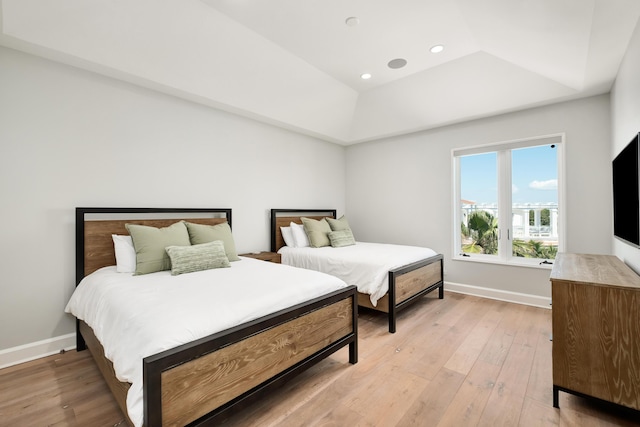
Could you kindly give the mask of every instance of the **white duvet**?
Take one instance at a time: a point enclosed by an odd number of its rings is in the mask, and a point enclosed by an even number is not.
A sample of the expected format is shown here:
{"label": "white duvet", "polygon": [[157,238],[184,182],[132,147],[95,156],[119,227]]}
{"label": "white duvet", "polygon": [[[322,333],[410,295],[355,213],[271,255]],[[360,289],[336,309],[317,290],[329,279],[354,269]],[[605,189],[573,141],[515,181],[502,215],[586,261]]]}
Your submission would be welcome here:
{"label": "white duvet", "polygon": [[330,246],[317,248],[311,247],[292,247],[284,246],[278,251],[281,255],[281,262],[288,265],[323,272],[340,278],[350,285],[355,285],[359,292],[369,294],[371,302],[375,307],[379,299],[387,293],[389,285],[388,278],[388,271],[438,254],[430,248],[413,246],[363,242],[357,242],[353,245],[336,248]]}
{"label": "white duvet", "polygon": [[116,266],[105,267],[84,278],[76,289],[64,310],[86,322],[94,331],[105,350],[105,356],[112,361],[118,380],[132,383],[127,396],[128,413],[135,426],[141,426],[143,421],[142,359],[154,354],[314,298],[346,286],[344,281],[329,275],[249,258],[241,257],[241,261],[232,262],[230,268],[222,268],[173,276],[167,271],[138,276],[116,272]]}

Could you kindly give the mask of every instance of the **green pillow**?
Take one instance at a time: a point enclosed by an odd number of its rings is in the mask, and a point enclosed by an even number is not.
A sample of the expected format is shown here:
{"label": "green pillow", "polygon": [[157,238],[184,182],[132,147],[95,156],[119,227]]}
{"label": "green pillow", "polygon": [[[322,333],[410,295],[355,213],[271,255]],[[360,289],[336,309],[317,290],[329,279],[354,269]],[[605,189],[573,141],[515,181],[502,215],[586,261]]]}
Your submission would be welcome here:
{"label": "green pillow", "polygon": [[340,230],[330,232],[328,235],[332,247],[340,247],[352,245],[355,245],[355,240],[353,235],[350,229]]}
{"label": "green pillow", "polygon": [[171,269],[171,261],[165,250],[166,246],[191,246],[186,226],[181,222],[177,222],[167,227],[159,228],[144,225],[130,224],[124,224],[131,236],[136,255],[136,267],[134,275],[141,275]]}
{"label": "green pillow", "polygon": [[222,241],[224,245],[226,255],[230,261],[239,261],[240,259],[237,254],[236,248],[231,229],[227,222],[222,223],[215,225],[209,225],[193,223],[184,221],[185,224],[188,231],[189,238],[192,245],[207,243],[218,240]]}
{"label": "green pillow", "polygon": [[170,246],[165,249],[171,260],[171,274],[175,275],[211,269],[230,267],[230,263],[226,255],[223,241],[217,240],[212,242],[187,246]]}
{"label": "green pillow", "polygon": [[348,222],[344,214],[341,218],[337,219],[330,218],[326,218],[327,221],[332,231],[345,230],[350,230],[350,227]]}
{"label": "green pillow", "polygon": [[332,231],[328,223],[324,218],[320,220],[315,220],[310,218],[302,217],[301,219],[305,231],[309,239],[310,247],[319,247],[330,246],[330,242],[328,234]]}

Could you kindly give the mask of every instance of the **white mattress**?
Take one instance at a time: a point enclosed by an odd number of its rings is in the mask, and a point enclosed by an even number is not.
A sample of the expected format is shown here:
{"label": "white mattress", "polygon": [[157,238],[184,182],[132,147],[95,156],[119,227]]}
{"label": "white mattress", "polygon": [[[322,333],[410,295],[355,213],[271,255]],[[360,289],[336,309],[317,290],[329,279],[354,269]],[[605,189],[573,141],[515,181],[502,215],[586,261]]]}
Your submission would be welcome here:
{"label": "white mattress", "polygon": [[230,267],[173,276],[167,271],[138,276],[116,272],[116,266],[103,268],[82,279],[64,310],[89,324],[104,348],[106,357],[113,362],[115,372],[118,379],[132,384],[127,397],[128,414],[135,426],[141,426],[143,421],[142,358],[154,354],[314,298],[347,286],[344,281],[329,275],[249,258],[241,257],[241,261],[232,262]]}
{"label": "white mattress", "polygon": [[413,246],[363,242],[357,242],[353,245],[336,248],[330,246],[317,248],[310,247],[296,248],[285,246],[278,251],[281,255],[281,262],[288,265],[327,273],[340,278],[350,285],[355,285],[361,293],[369,294],[371,302],[375,307],[379,299],[387,293],[389,285],[388,280],[388,271],[438,254],[430,248]]}

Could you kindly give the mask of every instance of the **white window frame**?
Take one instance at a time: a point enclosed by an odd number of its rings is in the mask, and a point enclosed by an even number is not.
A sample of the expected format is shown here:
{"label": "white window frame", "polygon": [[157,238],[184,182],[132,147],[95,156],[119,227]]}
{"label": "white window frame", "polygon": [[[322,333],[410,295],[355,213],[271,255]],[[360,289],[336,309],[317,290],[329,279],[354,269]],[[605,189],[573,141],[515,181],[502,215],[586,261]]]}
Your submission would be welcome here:
{"label": "white window frame", "polygon": [[[566,241],[565,237],[566,212],[565,189],[565,133],[554,134],[507,141],[471,147],[452,149],[453,191],[453,247],[452,259],[461,261],[523,266],[537,268],[550,269],[554,260],[547,260],[550,264],[544,263],[542,259],[516,257],[512,256],[512,238],[513,234],[511,214],[512,208],[511,169],[511,158],[505,150],[509,150],[534,146],[555,144],[557,151],[558,207],[558,252],[563,252]],[[459,156],[487,153],[497,151],[498,183],[498,218],[499,230],[498,255],[472,254],[463,256],[460,250],[461,246],[461,234],[460,225],[462,221],[461,213],[462,209],[460,185],[461,181]]]}

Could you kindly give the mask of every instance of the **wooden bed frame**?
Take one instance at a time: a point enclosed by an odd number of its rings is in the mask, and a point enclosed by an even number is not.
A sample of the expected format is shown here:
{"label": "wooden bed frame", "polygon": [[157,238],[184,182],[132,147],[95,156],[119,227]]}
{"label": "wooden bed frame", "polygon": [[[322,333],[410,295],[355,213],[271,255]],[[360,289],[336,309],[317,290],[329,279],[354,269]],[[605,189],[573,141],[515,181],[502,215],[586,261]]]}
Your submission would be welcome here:
{"label": "wooden bed frame", "polygon": [[[349,363],[357,364],[357,294],[354,286],[345,288],[232,328],[148,357],[143,360],[144,426],[187,425],[208,425],[218,423],[280,385],[285,381],[345,346],[349,345]],[[182,219],[212,225],[227,221],[231,226],[231,209],[89,208],[76,208],[76,286],[88,274],[102,267],[116,264],[111,234],[128,234],[124,223],[132,223],[163,227]],[[77,350],[89,349],[124,414],[131,425],[126,406],[126,395],[130,385],[116,379],[112,363],[104,355],[104,350],[89,325],[77,319]]]}
{"label": "wooden bed frame", "polygon": [[[377,306],[373,306],[368,294],[358,292],[358,304],[363,307],[383,312],[388,314],[389,333],[396,333],[396,320],[397,312],[431,291],[438,289],[438,299],[444,299],[443,262],[443,254],[438,254],[434,256],[389,271],[388,275],[389,289],[385,295],[377,301]],[[336,219],[336,210],[330,209],[271,209],[271,251],[276,252],[285,245],[280,227],[287,227],[292,222],[302,225],[301,216],[318,220],[327,217]]]}

